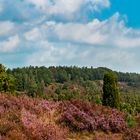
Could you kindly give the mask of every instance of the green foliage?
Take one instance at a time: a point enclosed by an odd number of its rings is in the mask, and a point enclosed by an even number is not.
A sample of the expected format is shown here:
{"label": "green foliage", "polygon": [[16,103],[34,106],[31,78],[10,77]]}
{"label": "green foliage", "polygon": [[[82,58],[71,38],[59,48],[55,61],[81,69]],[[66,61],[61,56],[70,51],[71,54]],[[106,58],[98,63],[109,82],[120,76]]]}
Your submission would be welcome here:
{"label": "green foliage", "polygon": [[30,96],[35,97],[37,94],[37,88],[38,90],[37,84],[34,79],[31,79],[29,82],[28,86],[27,90],[28,88],[27,92],[28,96]]}
{"label": "green foliage", "polygon": [[128,114],[127,119],[127,123],[128,127],[133,127],[135,124],[136,123],[134,117],[132,115]]}
{"label": "green foliage", "polygon": [[95,98],[95,102],[96,104],[100,104],[101,106],[102,102],[101,97],[100,96],[96,96]]}
{"label": "green foliage", "polygon": [[120,110],[124,112],[126,112],[130,114],[134,114],[132,112],[134,111],[132,107],[131,108],[131,104],[127,103],[121,103],[120,106]]}
{"label": "green foliage", "polygon": [[117,78],[116,75],[111,72],[104,75],[103,93],[103,105],[112,107],[119,108],[120,104],[120,100],[118,88],[117,82]]}
{"label": "green foliage", "polygon": [[139,95],[132,93],[126,93],[128,94],[122,93],[121,96],[121,103],[120,107],[121,111],[123,111],[133,115],[138,115],[136,114],[140,113],[140,95]]}
{"label": "green foliage", "polygon": [[0,92],[8,92],[13,93],[14,91],[14,87],[15,89],[14,84],[14,78],[6,73],[5,67],[1,64],[0,65]]}
{"label": "green foliage", "polygon": [[[37,93],[39,90],[39,94],[42,93],[43,93],[44,89],[42,88],[40,88],[40,84],[43,80],[45,88],[46,87],[48,86],[52,83],[67,83],[71,82],[76,83],[85,87],[86,89],[86,93],[91,95],[89,95],[92,101],[96,91],[97,93],[99,90],[99,95],[101,92],[98,88],[99,86],[91,82],[91,81],[98,80],[103,80],[104,76],[105,73],[110,72],[111,72],[111,70],[106,68],[101,67],[97,68],[92,68],[94,67],[89,68],[85,67],[80,68],[75,66],[73,67],[60,67],[62,66],[56,67],[49,67],[47,68],[43,66],[41,67],[34,67],[30,66],[30,67],[17,68],[12,70],[8,69],[8,74],[13,75],[13,76],[15,79],[15,87],[17,91],[21,91],[29,93],[28,92],[30,87],[28,85],[33,84],[31,83],[37,84]],[[129,85],[131,82],[131,86],[138,85],[139,82],[140,84],[140,75],[135,73],[127,73],[115,72],[118,77],[119,81],[123,82],[127,82]],[[0,69],[4,69],[2,65],[1,66],[2,68]]]}
{"label": "green foliage", "polygon": [[66,90],[66,85],[65,83],[63,87],[58,87],[55,92],[57,96],[57,98],[59,101],[62,100],[70,100],[74,98],[75,97],[74,93],[67,89]]}
{"label": "green foliage", "polygon": [[[56,67],[49,67],[47,68],[43,66],[41,67],[35,67],[29,66],[31,67],[27,67],[12,69],[13,70],[7,69],[7,73],[11,75],[15,78],[15,87],[16,91],[20,94],[22,93],[26,93],[27,95],[32,96],[38,97],[38,96],[52,99],[57,100],[61,97],[64,99],[78,98],[92,102],[95,102],[101,104],[102,96],[102,81],[106,73],[111,72],[111,70],[106,68],[100,67],[101,68],[96,68],[90,67],[92,68],[82,67],[83,68],[75,67],[60,67],[62,66]],[[131,92],[132,95],[134,91],[133,89],[134,87],[138,93],[139,91],[138,86],[140,83],[140,74],[132,73],[127,73],[115,72],[115,73],[118,77],[119,82],[124,82],[126,86],[125,88],[121,89],[122,91],[126,93]],[[140,101],[136,101],[135,104],[132,100],[130,104],[132,109],[137,110],[135,111],[140,112]],[[51,89],[47,88],[52,84],[54,84],[56,89]],[[5,67],[2,65],[0,65],[0,69],[2,72],[5,71]],[[63,87],[59,89],[58,88],[57,84],[61,84]],[[121,103],[127,103],[127,101],[123,102]],[[129,84],[130,89],[126,87],[128,87]],[[129,90],[132,89],[132,92]],[[118,92],[117,90],[114,92]]]}
{"label": "green foliage", "polygon": [[100,104],[102,104],[101,99],[101,89],[97,82],[93,81],[86,81],[82,83],[82,85],[85,89],[86,95],[86,97],[88,101]]}
{"label": "green foliage", "polygon": [[0,64],[0,73],[5,73],[6,71],[6,67],[5,69],[4,65]]}

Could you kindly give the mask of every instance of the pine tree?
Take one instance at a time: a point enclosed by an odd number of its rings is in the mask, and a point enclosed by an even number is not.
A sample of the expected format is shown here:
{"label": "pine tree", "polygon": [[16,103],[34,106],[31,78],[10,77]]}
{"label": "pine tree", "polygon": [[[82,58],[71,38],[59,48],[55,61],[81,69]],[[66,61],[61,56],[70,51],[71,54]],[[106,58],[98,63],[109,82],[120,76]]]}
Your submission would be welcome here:
{"label": "pine tree", "polygon": [[118,88],[117,77],[114,73],[110,72],[111,73],[108,73],[104,75],[104,79],[102,80],[104,80],[103,89],[103,105],[112,107],[119,108],[120,104],[119,92]]}

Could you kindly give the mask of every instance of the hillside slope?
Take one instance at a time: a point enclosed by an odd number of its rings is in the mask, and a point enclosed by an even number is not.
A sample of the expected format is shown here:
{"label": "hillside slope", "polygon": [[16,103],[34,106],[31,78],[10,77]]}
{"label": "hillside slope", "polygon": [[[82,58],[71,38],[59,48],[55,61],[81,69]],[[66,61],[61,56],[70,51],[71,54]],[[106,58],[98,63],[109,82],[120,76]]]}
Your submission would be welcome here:
{"label": "hillside slope", "polygon": [[100,105],[92,104],[88,102],[83,102],[79,100],[67,101],[61,101],[57,102],[44,100],[40,98],[30,98],[26,96],[20,96],[16,97],[11,95],[0,94],[0,139],[3,140],[45,140],[106,140],[104,139],[111,140],[109,139],[116,140],[132,140],[132,139],[136,140],[140,140],[140,118],[137,116],[137,125],[135,125],[135,128],[128,128],[126,121],[128,115],[119,111],[115,109],[112,109],[108,107],[104,107]]}

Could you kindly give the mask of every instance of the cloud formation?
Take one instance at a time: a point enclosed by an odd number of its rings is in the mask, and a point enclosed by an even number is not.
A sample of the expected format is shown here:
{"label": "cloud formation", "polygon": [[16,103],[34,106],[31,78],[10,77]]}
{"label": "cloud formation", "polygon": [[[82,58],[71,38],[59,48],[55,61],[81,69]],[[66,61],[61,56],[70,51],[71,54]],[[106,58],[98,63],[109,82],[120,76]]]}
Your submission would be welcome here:
{"label": "cloud formation", "polygon": [[[140,29],[135,29],[126,26],[126,22],[125,17],[118,12],[115,13],[111,16],[105,19],[99,19],[98,16],[92,16],[97,13],[101,13],[103,9],[112,7],[109,0],[18,0],[1,0],[0,3],[0,54],[8,54],[16,52],[25,56],[21,58],[21,55],[14,53],[16,60],[20,60],[26,65],[64,65],[93,66],[106,66],[114,69],[119,67],[123,70],[129,67],[133,66],[134,62],[139,65],[138,56],[136,51],[140,50]],[[4,61],[3,60],[0,56],[0,61]],[[15,3],[12,7],[10,6]],[[19,64],[17,61],[17,65]]]}
{"label": "cloud formation", "polygon": [[73,17],[74,15],[72,14],[74,14],[82,9],[83,10],[84,8],[94,11],[99,11],[103,8],[107,8],[111,5],[110,4],[109,0],[66,0],[68,1],[64,0],[26,0],[30,3],[34,5],[35,5],[36,8],[41,11],[46,13],[47,15],[51,15],[64,16],[64,18]]}
{"label": "cloud formation", "polygon": [[16,36],[12,36],[10,37],[6,40],[0,42],[0,52],[10,52],[16,49],[17,48],[20,41],[18,35],[14,35]]}
{"label": "cloud formation", "polygon": [[15,28],[14,25],[15,24],[9,21],[0,21],[0,36],[2,36],[9,33],[10,32]]}
{"label": "cloud formation", "polygon": [[54,40],[60,42],[70,42],[82,44],[93,45],[111,46],[115,47],[126,48],[131,48],[140,47],[140,30],[129,28],[125,26],[125,19],[121,17],[120,13],[115,13],[113,16],[108,19],[101,21],[97,19],[93,19],[92,21],[85,23],[72,23],[74,22],[65,23],[59,22],[59,23],[52,21],[48,21],[42,24],[37,28],[36,27],[25,33],[25,38],[28,40],[36,41],[37,39],[40,40],[45,39],[49,40]]}

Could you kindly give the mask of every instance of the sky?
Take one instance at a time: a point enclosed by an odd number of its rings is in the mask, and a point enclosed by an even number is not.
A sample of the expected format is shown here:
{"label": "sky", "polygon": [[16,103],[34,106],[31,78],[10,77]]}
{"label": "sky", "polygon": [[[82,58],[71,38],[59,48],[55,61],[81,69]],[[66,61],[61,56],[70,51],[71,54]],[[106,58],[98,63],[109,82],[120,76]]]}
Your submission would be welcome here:
{"label": "sky", "polygon": [[135,72],[140,73],[140,54],[139,56],[140,48],[140,15],[139,17],[140,10],[139,6],[140,4],[140,0],[76,0],[0,0],[0,63],[4,64],[8,68],[22,67],[31,65],[36,66],[68,66],[107,67],[114,70],[126,72]]}

